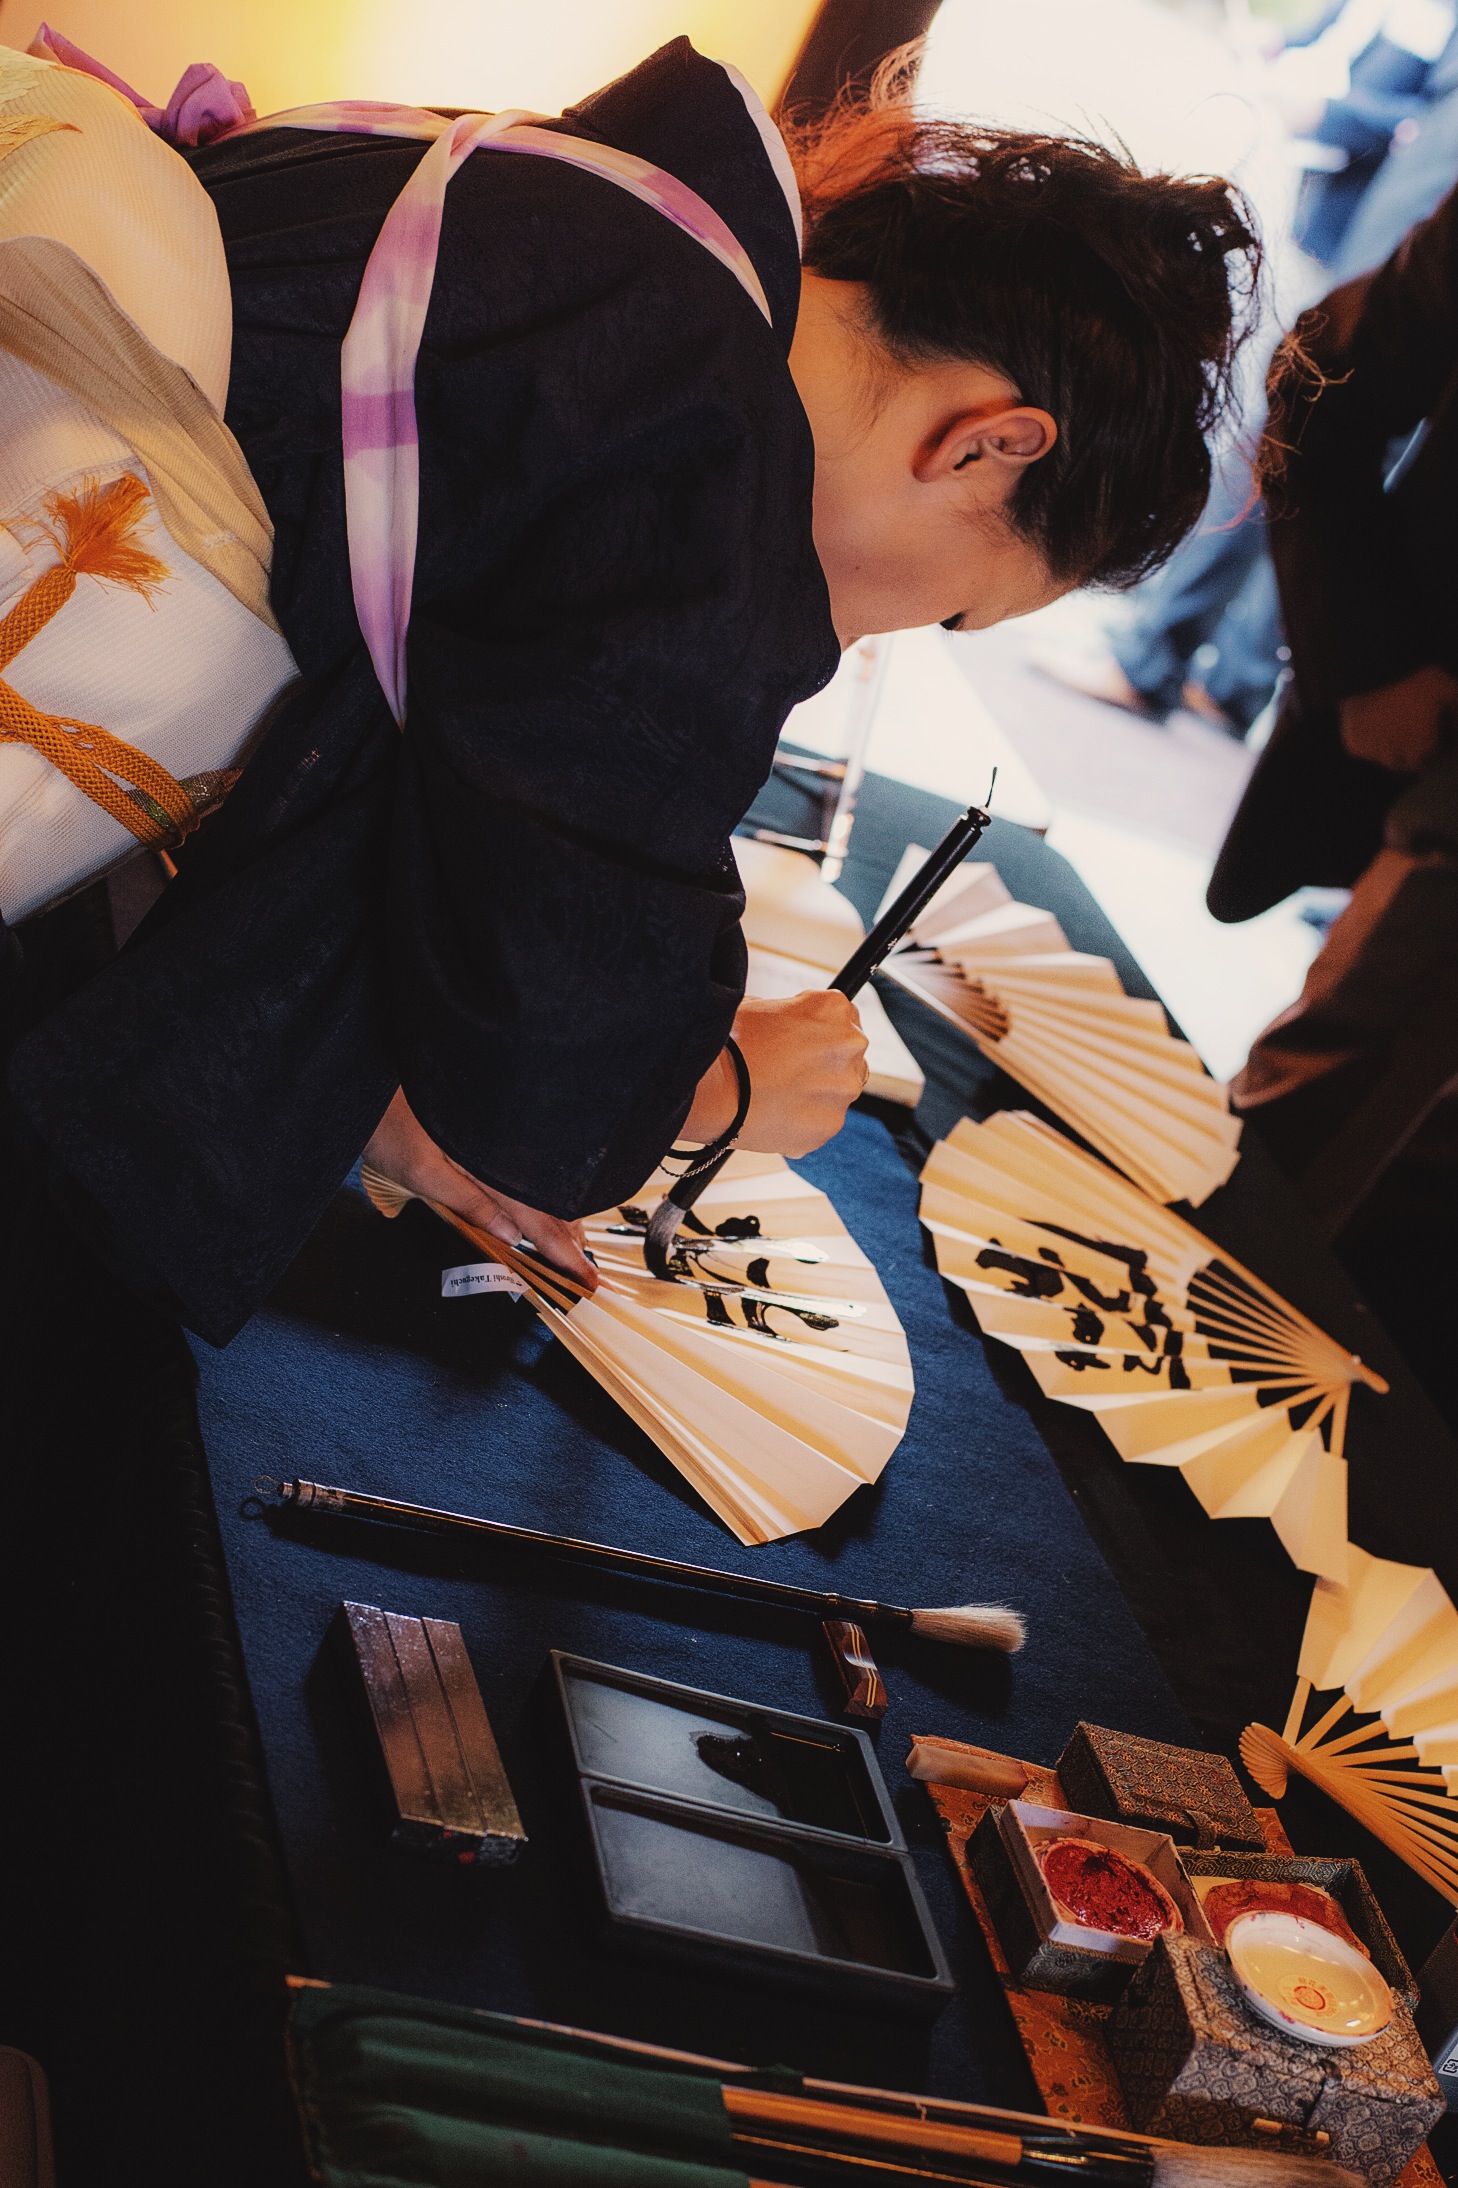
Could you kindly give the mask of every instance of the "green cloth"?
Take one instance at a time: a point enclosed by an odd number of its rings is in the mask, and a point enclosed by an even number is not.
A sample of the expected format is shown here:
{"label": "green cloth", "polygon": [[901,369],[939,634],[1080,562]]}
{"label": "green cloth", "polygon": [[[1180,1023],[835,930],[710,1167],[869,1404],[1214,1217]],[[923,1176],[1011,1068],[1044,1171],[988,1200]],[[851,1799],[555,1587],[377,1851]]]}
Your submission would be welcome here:
{"label": "green cloth", "polygon": [[506,2017],[342,1985],[297,1992],[290,2015],[290,2062],[315,2169],[328,2188],[558,2188],[748,2188],[713,2072],[636,2060],[631,2054],[525,2027]]}

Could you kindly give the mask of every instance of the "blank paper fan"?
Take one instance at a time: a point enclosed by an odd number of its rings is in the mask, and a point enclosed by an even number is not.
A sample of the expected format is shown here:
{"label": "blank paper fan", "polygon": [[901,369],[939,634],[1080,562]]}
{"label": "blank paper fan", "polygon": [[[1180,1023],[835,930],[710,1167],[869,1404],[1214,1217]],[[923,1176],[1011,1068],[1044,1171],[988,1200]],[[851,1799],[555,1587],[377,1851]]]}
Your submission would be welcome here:
{"label": "blank paper fan", "polygon": [[[972,1038],[984,1052],[1148,1192],[1161,1201],[1183,1200],[1197,1205],[1230,1176],[1237,1160],[1241,1125],[1230,1113],[1225,1088],[1209,1076],[1193,1047],[1172,1035],[1160,1003],[1126,995],[1112,961],[1072,950],[1053,915],[1014,901],[992,865],[973,863],[954,873],[911,930],[912,947],[891,957],[883,968],[897,983]],[[899,889],[925,854],[910,848],[887,896]]]}

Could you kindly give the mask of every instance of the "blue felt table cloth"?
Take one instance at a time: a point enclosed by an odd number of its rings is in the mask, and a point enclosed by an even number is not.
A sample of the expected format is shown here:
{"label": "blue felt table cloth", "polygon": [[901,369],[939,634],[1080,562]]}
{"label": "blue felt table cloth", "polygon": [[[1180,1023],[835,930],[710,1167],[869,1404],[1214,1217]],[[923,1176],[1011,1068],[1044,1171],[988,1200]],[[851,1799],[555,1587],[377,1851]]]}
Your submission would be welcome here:
{"label": "blue felt table cloth", "polygon": [[[983,2096],[1031,2096],[1009,2019],[924,1796],[902,1771],[910,1733],[929,1730],[1053,1761],[1079,1717],[1185,1741],[1190,1729],[1029,1417],[999,1389],[979,1340],[954,1320],[917,1228],[915,1179],[878,1120],[856,1114],[829,1148],[804,1163],[875,1263],[907,1331],[918,1384],[907,1436],[882,1476],[815,1536],[746,1551],[724,1532],[667,1462],[522,1306],[499,1298],[440,1298],[441,1269],[461,1260],[459,1240],[418,1208],[389,1225],[347,1190],[274,1303],[222,1354],[199,1345],[201,1415],[249,1676],[310,1970],[744,2058]],[[877,1744],[961,1991],[929,2036],[884,2014],[844,2014],[793,1995],[621,1960],[592,1946],[587,1860],[556,1759],[553,1708],[541,1674],[553,1646],[773,1706],[831,1715],[837,1691],[811,1619],[620,1582],[546,1560],[471,1554],[395,1531],[268,1520],[249,1499],[256,1477],[298,1475],[860,1595],[918,1604],[1005,1599],[1028,1614],[1032,1638],[1016,1661],[896,1637],[878,1646],[892,1701]],[[359,1728],[326,1635],[344,1598],[459,1620],[533,1841],[517,1869],[498,1875],[442,1871],[384,1844],[362,1783]]]}

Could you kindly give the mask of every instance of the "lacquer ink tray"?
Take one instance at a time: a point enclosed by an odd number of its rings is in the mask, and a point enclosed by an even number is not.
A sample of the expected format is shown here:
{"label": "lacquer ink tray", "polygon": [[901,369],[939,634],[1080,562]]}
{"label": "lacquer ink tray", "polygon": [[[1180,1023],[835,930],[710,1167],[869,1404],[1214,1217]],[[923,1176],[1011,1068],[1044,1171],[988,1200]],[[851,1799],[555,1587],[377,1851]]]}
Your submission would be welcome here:
{"label": "lacquer ink tray", "polygon": [[583,1803],[608,1938],[622,1945],[924,2013],[938,2012],[954,1986],[870,1742],[854,1728],[765,1708],[553,1651],[553,1664]]}

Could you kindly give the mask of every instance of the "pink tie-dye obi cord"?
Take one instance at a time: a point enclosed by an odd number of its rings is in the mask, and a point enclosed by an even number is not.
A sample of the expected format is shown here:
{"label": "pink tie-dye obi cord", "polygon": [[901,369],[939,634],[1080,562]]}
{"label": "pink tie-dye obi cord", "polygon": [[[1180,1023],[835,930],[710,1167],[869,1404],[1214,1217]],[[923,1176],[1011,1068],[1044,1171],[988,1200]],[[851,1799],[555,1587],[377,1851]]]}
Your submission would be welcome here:
{"label": "pink tie-dye obi cord", "polygon": [[[190,69],[165,109],[154,106],[67,40],[43,25],[30,51],[107,83],[133,103],[151,128],[174,144],[193,145],[279,127],[433,140],[387,216],[367,263],[341,359],[344,473],[352,589],[360,627],[383,692],[398,725],[406,718],[406,650],[418,532],[419,455],[413,378],[436,269],[445,191],[460,164],[477,148],[554,158],[602,177],[656,210],[704,247],[735,277],[768,322],[771,311],[752,261],[726,224],[700,196],[668,173],[623,151],[534,126],[546,118],[518,110],[448,119],[426,109],[361,100],[302,107],[256,120],[245,90],[205,63]],[[725,68],[765,143],[799,231],[799,206],[784,147],[760,102],[736,70]]]}
{"label": "pink tie-dye obi cord", "polygon": [[382,689],[398,724],[405,722],[406,652],[418,528],[419,462],[413,379],[435,272],[445,192],[450,179],[472,150],[486,149],[546,156],[595,173],[662,213],[725,265],[769,321],[770,309],[753,264],[729,228],[703,199],[667,173],[627,153],[532,126],[535,119],[511,110],[495,116],[469,115],[452,122],[411,109],[364,110],[357,106],[274,116],[272,125],[368,130],[391,135],[432,135],[434,141],[391,208],[371,254],[342,350],[343,450],[351,574],[357,617]]}

